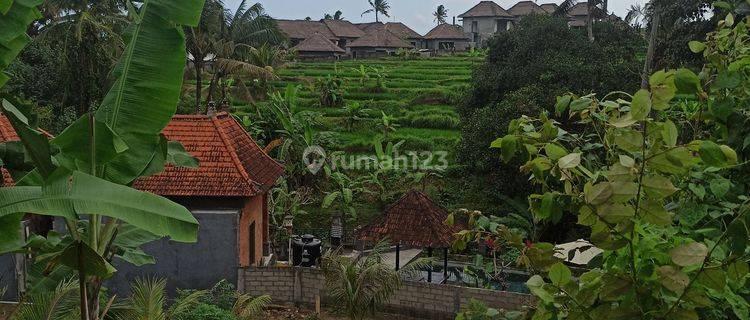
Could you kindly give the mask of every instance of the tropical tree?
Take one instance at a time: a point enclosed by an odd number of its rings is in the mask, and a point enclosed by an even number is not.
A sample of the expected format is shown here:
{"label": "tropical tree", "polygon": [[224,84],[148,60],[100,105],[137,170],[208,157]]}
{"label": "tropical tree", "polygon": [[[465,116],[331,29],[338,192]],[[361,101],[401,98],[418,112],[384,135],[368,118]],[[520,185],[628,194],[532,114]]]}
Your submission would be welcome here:
{"label": "tropical tree", "polygon": [[625,18],[624,19],[625,22],[637,29],[641,29],[643,21],[642,20],[646,18],[646,7],[638,3],[633,5],[629,8]]}
{"label": "tropical tree", "polygon": [[367,0],[371,8],[363,12],[361,16],[374,12],[375,16],[376,22],[380,22],[379,17],[379,13],[387,17],[390,17],[389,13],[390,7],[387,0]]}
{"label": "tropical tree", "polygon": [[342,226],[343,231],[346,220],[352,221],[356,221],[357,217],[357,213],[355,207],[355,195],[363,190],[360,182],[339,171],[331,172],[331,168],[325,167],[326,173],[331,180],[332,184],[331,191],[326,193],[326,195],[323,199],[321,207],[327,209],[335,206],[339,208],[332,216],[332,225],[337,226]]}
{"label": "tropical tree", "polygon": [[362,260],[357,261],[342,255],[337,251],[328,251],[323,258],[322,268],[325,275],[326,290],[330,298],[337,303],[343,313],[350,319],[355,320],[362,319],[373,313],[387,301],[390,296],[403,285],[404,278],[420,274],[432,261],[428,259],[419,259],[396,271],[392,266],[383,262],[382,254],[390,247],[386,240],[377,243],[371,252]]}
{"label": "tropical tree", "polygon": [[[594,20],[603,18],[609,13],[607,12],[608,6],[608,0],[587,0],[587,18],[586,22],[588,39],[592,43],[595,39],[593,28]],[[558,7],[555,13],[557,15],[565,15],[569,12],[571,8],[579,2],[579,0],[564,0]]]}
{"label": "tropical tree", "polygon": [[[224,78],[232,77],[235,83],[242,82],[247,75],[252,79],[268,79],[273,77],[273,69],[268,66],[261,66],[255,65],[248,61],[252,55],[252,48],[257,48],[265,44],[276,45],[282,42],[284,38],[277,26],[275,20],[266,14],[261,4],[257,3],[248,7],[247,1],[243,0],[232,15],[219,0],[208,0],[208,4],[202,14],[203,22],[198,26],[189,30],[188,46],[196,76],[196,90],[196,113],[200,112],[201,103],[199,99],[201,95],[203,82],[202,72],[207,62],[214,63],[214,72],[209,86],[209,90],[203,112],[207,113],[210,105]],[[222,93],[222,100],[226,97]]]}
{"label": "tropical tree", "polygon": [[399,126],[396,122],[395,116],[387,115],[385,112],[381,111],[381,117],[377,124],[380,128],[383,134],[383,138],[387,140],[390,134],[396,131]]}
{"label": "tropical tree", "polygon": [[[34,163],[34,169],[16,182],[16,186],[0,188],[0,252],[34,249],[34,243],[26,247],[17,228],[26,213],[59,217],[66,222],[67,234],[59,243],[61,250],[45,257],[49,276],[59,272],[68,276],[75,274],[79,282],[81,320],[98,319],[103,315],[100,309],[100,292],[103,281],[116,271],[109,262],[116,256],[129,261],[128,255],[120,255],[127,249],[117,245],[117,234],[127,227],[158,237],[168,236],[175,242],[196,242],[198,223],[186,208],[167,199],[128,187],[137,179],[160,172],[176,151],[187,157],[176,157],[187,161],[176,165],[196,165],[194,159],[187,155],[179,143],[168,142],[161,133],[175,112],[180,93],[186,57],[182,25],[196,25],[204,1],[146,0],[140,8],[130,7],[131,23],[128,43],[112,74],[116,81],[96,111],[83,116],[51,141],[28,123],[33,118],[27,108],[10,96],[2,100],[2,111],[20,137],[25,153]],[[0,46],[12,49],[0,51],[0,70],[4,70],[29,40],[25,34],[27,27],[38,14],[35,8],[42,1],[6,1],[0,12],[0,28],[5,36],[0,39]],[[3,73],[0,77],[0,87],[9,79]]]}
{"label": "tropical tree", "polygon": [[372,109],[364,108],[362,104],[356,101],[352,101],[345,104],[343,108],[345,113],[346,125],[347,131],[351,132],[353,129],[356,122],[361,121],[367,118],[368,114]]}
{"label": "tropical tree", "polygon": [[334,14],[333,16],[333,20],[342,20],[344,19],[343,14],[341,10],[337,10]]}
{"label": "tropical tree", "polygon": [[433,14],[434,20],[434,22],[436,22],[439,24],[444,24],[446,23],[446,19],[448,15],[448,11],[445,7],[444,5],[439,5],[436,10]]}

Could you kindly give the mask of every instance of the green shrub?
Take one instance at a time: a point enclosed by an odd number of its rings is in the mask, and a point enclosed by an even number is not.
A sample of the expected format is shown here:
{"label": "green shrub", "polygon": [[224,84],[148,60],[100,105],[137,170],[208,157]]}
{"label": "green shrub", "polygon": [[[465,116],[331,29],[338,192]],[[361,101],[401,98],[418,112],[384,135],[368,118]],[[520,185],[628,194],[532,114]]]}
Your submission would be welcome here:
{"label": "green shrub", "polygon": [[218,306],[206,303],[200,303],[193,308],[191,308],[186,310],[173,316],[173,320],[237,320],[237,316],[236,318],[231,311],[218,307]]}

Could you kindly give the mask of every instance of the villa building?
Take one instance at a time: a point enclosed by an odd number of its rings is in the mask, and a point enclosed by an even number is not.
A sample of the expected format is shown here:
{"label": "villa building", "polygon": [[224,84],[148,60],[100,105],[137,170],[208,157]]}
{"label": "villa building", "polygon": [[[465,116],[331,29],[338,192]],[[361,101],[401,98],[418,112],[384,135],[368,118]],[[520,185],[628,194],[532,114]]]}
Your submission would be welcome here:
{"label": "villa building", "polygon": [[[168,288],[207,288],[224,278],[236,284],[238,267],[256,266],[269,251],[269,227],[268,192],[283,173],[285,169],[261,149],[240,123],[227,113],[222,112],[212,116],[198,115],[176,115],[163,131],[168,140],[181,142],[187,151],[199,160],[199,168],[176,167],[168,164],[163,172],[136,181],[132,187],[165,197],[186,207],[200,223],[197,243],[177,243],[164,238],[142,246],[144,252],[154,257],[156,263],[137,266],[115,259],[114,264],[118,271],[115,277],[108,280],[107,287],[118,293],[127,292],[133,278],[146,275],[168,279]],[[17,141],[18,137],[6,118],[0,114],[0,142]],[[17,267],[19,259],[11,255],[2,255],[0,259],[0,271],[13,276],[12,270],[24,270]],[[0,284],[14,291],[19,288],[12,279],[23,279],[23,273],[2,280]],[[6,170],[2,168],[5,184],[12,184],[12,180]],[[60,220],[55,222],[55,229],[64,229]]]}
{"label": "villa building", "polygon": [[439,25],[434,28],[424,37],[425,39],[427,49],[440,53],[447,53],[461,51],[467,51],[470,47],[470,40],[465,33],[460,27],[445,23]]}

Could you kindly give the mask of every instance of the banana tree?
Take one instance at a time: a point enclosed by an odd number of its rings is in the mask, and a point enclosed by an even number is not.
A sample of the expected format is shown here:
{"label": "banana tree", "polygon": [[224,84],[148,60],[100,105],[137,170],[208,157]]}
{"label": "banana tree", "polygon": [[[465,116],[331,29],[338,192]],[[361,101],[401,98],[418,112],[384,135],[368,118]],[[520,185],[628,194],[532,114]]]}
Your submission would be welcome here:
{"label": "banana tree", "polygon": [[[19,104],[10,97],[4,97],[0,108],[18,134],[27,156],[34,164],[34,169],[17,181],[16,186],[0,188],[0,253],[15,250],[25,250],[17,229],[25,213],[59,217],[65,221],[70,241],[63,249],[46,256],[49,270],[69,269],[76,271],[79,283],[81,319],[100,319],[99,294],[102,283],[116,271],[110,263],[115,255],[123,251],[116,240],[117,234],[130,227],[157,237],[167,237],[180,242],[196,242],[198,223],[186,208],[167,199],[129,187],[136,179],[155,174],[163,170],[168,159],[187,159],[174,164],[179,165],[194,164],[194,159],[187,158],[181,145],[168,141],[161,133],[176,111],[186,59],[185,38],[181,26],[197,24],[204,0],[143,0],[139,7],[130,6],[131,24],[126,32],[127,45],[112,74],[116,80],[96,112],[84,115],[51,141],[31,125],[29,108]],[[29,40],[25,29],[40,15],[35,8],[42,0],[11,0],[0,3],[0,71],[4,70]],[[7,82],[8,76],[0,74],[0,86]]]}

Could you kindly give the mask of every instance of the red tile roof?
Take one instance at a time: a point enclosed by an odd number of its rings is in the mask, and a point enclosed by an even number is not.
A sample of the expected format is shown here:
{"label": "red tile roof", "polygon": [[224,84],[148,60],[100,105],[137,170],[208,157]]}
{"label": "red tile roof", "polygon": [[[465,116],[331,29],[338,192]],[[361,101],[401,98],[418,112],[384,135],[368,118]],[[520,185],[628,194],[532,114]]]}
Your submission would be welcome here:
{"label": "red tile roof", "polygon": [[163,132],[169,140],[181,142],[187,151],[198,159],[201,165],[197,168],[186,168],[167,165],[165,171],[157,175],[137,180],[134,184],[134,188],[165,196],[252,196],[270,189],[283,172],[284,168],[264,152],[237,121],[231,115],[222,112],[212,117],[197,115],[176,115]]}
{"label": "red tile roof", "polygon": [[[135,188],[164,196],[253,196],[271,188],[284,171],[283,167],[264,152],[238,122],[229,114],[222,112],[212,117],[200,115],[176,115],[163,132],[169,140],[181,142],[187,151],[198,159],[200,163],[199,168],[184,168],[167,165],[164,172],[153,176],[137,180],[134,184]],[[15,141],[19,139],[7,118],[0,114],[0,142]],[[7,171],[3,167],[2,174],[6,185],[14,183]]]}
{"label": "red tile roof", "polygon": [[459,224],[452,226],[445,225],[444,222],[447,217],[448,213],[421,191],[413,190],[388,207],[384,214],[375,219],[372,224],[359,231],[359,238],[364,241],[375,242],[386,238],[393,243],[398,243],[409,246],[440,248],[441,247],[450,247],[454,240],[454,234],[463,229]]}

